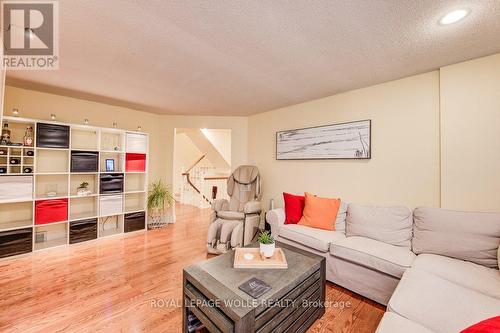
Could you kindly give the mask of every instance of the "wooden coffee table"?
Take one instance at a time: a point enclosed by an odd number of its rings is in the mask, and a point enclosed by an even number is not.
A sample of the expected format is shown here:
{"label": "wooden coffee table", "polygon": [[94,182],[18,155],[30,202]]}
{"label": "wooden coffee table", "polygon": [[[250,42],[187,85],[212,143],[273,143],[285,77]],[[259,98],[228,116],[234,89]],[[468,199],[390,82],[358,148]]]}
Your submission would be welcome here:
{"label": "wooden coffee table", "polygon": [[[183,332],[195,332],[188,330],[188,317],[191,321],[195,316],[205,327],[205,331],[212,332],[305,332],[312,324],[316,320],[324,314],[325,288],[325,258],[291,246],[277,242],[276,246],[283,249],[288,263],[288,269],[233,269],[234,250],[220,256],[185,268],[183,274],[183,291],[184,299],[183,322]],[[252,278],[258,278],[273,288],[256,300],[242,291],[238,287]],[[257,247],[258,243],[250,246]]]}

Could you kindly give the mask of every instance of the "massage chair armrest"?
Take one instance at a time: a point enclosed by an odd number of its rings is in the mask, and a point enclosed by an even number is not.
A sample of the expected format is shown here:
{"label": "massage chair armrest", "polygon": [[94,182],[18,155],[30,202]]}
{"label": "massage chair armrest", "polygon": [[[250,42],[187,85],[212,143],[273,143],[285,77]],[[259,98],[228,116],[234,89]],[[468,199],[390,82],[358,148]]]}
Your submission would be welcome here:
{"label": "massage chair armrest", "polygon": [[259,201],[250,201],[246,203],[244,207],[244,213],[247,214],[260,214],[261,210],[262,212],[261,206],[261,202]]}
{"label": "massage chair armrest", "polygon": [[221,211],[225,211],[229,210],[229,204],[228,200],[224,199],[217,199],[212,202],[211,207],[215,212]]}
{"label": "massage chair armrest", "polygon": [[284,210],[285,209],[279,208],[271,210],[266,213],[266,222],[270,224],[271,228],[271,233],[274,238],[278,237],[280,228],[284,225],[285,221],[285,214]]}

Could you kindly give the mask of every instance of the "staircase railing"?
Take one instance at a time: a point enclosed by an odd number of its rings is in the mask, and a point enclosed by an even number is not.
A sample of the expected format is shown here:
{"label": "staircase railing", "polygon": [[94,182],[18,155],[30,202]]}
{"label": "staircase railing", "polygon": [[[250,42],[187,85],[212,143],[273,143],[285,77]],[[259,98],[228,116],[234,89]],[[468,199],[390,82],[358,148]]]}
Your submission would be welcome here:
{"label": "staircase railing", "polygon": [[[217,189],[221,188],[221,192],[217,191],[220,195],[222,197],[226,196],[226,190],[225,188],[228,177],[226,176],[205,176],[208,167],[203,167],[199,165],[205,158],[207,156],[203,155],[195,161],[182,175],[186,177],[186,182],[190,189],[199,195],[207,204],[211,205],[212,201],[212,196],[213,186],[217,186]],[[211,185],[209,189],[207,185]]]}

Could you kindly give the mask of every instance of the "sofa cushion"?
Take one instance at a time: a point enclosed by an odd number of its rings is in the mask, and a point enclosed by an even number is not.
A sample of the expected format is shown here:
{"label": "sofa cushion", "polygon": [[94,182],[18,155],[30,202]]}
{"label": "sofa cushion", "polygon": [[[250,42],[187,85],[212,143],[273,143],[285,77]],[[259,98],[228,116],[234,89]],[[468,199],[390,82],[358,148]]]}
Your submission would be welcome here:
{"label": "sofa cushion", "polygon": [[346,219],[348,206],[349,204],[343,201],[342,200],[337,214],[337,216],[335,226],[335,230],[340,231],[345,231],[346,225]]}
{"label": "sofa cushion", "polygon": [[432,333],[434,332],[417,323],[411,321],[397,314],[390,312],[386,312],[383,317],[377,328],[376,333],[398,333],[402,332],[407,333]]}
{"label": "sofa cushion", "polygon": [[500,213],[488,213],[464,212],[432,208],[423,208],[421,207],[414,210],[414,219],[415,223],[414,228],[413,251],[418,254],[425,253],[442,255],[473,262],[487,267],[494,268],[498,267],[497,254],[498,248],[500,244]]}
{"label": "sofa cushion", "polygon": [[279,236],[303,245],[321,252],[328,252],[330,247],[330,243],[338,241],[345,238],[344,232],[334,231],[330,231],[308,227],[297,224],[289,224],[282,226],[279,232]]}
{"label": "sofa cushion", "polygon": [[476,323],[499,314],[500,310],[500,300],[485,295],[463,287],[430,273],[410,267],[404,274],[388,304],[389,311],[394,312],[431,330],[438,332],[458,332]]}
{"label": "sofa cushion", "polygon": [[498,270],[486,267],[473,263],[465,261],[437,255],[427,254],[422,254],[417,257],[411,268],[422,270],[430,273],[454,283],[487,295],[500,299],[500,274]]}
{"label": "sofa cushion", "polygon": [[387,207],[366,206],[355,204],[350,204],[347,211],[347,215],[346,236],[362,236],[370,238],[394,245],[410,247],[412,235],[412,225],[413,223],[411,210],[404,206]]}
{"label": "sofa cushion", "polygon": [[353,236],[338,241],[330,245],[330,254],[348,261],[388,274],[397,278],[401,278],[405,270],[409,268],[413,262],[416,256],[410,249],[404,247],[400,247],[385,243],[365,237]]}
{"label": "sofa cushion", "polygon": [[217,213],[217,217],[228,220],[244,220],[245,218],[245,214],[241,212],[231,211],[218,211]]}
{"label": "sofa cushion", "polygon": [[480,322],[470,327],[469,327],[459,333],[491,333],[500,332],[500,316],[497,316]]}

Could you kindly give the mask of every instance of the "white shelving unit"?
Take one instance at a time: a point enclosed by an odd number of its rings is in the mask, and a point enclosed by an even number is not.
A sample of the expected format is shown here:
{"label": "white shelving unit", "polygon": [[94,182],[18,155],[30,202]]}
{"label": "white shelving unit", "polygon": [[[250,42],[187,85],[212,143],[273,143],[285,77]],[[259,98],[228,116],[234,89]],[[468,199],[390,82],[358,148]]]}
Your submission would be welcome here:
{"label": "white shelving unit", "polygon": [[[67,245],[76,242],[71,232],[71,226],[84,220],[95,221],[96,229],[94,239],[138,230],[145,230],[147,226],[146,206],[148,174],[141,169],[148,170],[148,159],[149,139],[146,133],[107,128],[5,116],[1,119],[0,126],[7,122],[11,131],[11,141],[22,142],[26,126],[34,127],[34,147],[14,146],[0,146],[0,167],[7,167],[6,173],[0,174],[0,188],[5,194],[0,193],[0,258],[21,254],[17,251],[9,252],[6,244],[11,242],[17,230],[27,239],[14,240],[26,243],[30,235],[27,229],[31,230],[31,247],[30,251],[25,247],[23,253],[42,250],[53,247]],[[38,147],[36,128],[38,124],[61,125],[69,127],[69,141],[68,148],[54,148]],[[98,154],[97,171],[85,172],[72,172],[71,163],[72,152],[92,152]],[[66,203],[65,219],[54,222],[40,224],[41,212],[37,218],[37,205],[45,203],[60,207]],[[118,193],[101,194],[100,181],[101,175],[110,174],[123,174],[123,191]],[[20,176],[32,176],[32,185],[21,185],[32,187],[32,197],[9,198],[9,189],[15,190],[15,185],[9,185]],[[100,203],[108,201],[110,196],[121,197],[121,207],[120,211],[113,210],[113,215],[100,215],[101,210]],[[91,193],[86,196],[77,196],[77,187],[83,182],[87,182]],[[115,171],[106,170],[106,161],[110,159],[114,160]],[[19,164],[9,164],[11,158],[19,159]],[[128,160],[128,156],[136,158],[140,156],[140,161]],[[32,173],[24,173],[24,167],[31,168]],[[129,216],[136,219],[128,223]],[[141,211],[144,217],[142,226]]]}

